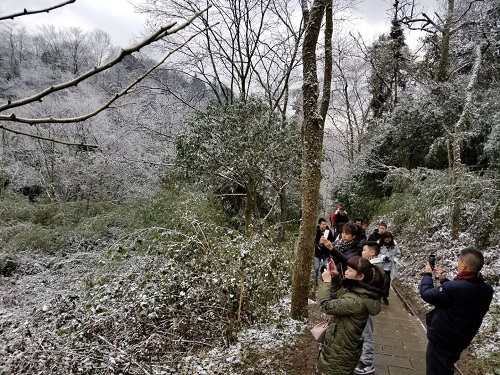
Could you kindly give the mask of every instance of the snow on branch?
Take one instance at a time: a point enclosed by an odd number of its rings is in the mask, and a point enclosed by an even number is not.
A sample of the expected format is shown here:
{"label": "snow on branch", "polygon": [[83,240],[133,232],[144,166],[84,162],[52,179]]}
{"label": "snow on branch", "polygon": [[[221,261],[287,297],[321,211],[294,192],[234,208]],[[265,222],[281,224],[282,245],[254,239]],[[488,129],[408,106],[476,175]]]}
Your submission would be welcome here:
{"label": "snow on branch", "polygon": [[109,101],[94,111],[78,117],[64,118],[23,118],[17,117],[13,114],[9,116],[0,116],[0,121],[9,121],[28,124],[53,123],[70,123],[81,122],[95,116],[104,110],[111,107],[111,104],[121,97],[122,97],[131,92],[133,88],[151,73],[164,63],[171,55],[182,48],[195,37],[207,29],[203,29],[190,37],[182,44],[168,53],[161,61],[149,69],[128,86],[120,92],[115,94]]}
{"label": "snow on branch", "polygon": [[48,8],[37,10],[29,11],[25,8],[22,12],[15,13],[10,15],[0,17],[0,21],[11,19],[12,20],[15,18],[23,16],[36,14],[41,13],[48,13],[52,10],[63,7],[65,6],[76,2],[76,0],[69,0],[65,2]]}
{"label": "snow on branch", "polygon": [[[9,101],[0,107],[0,112],[13,108],[19,107],[36,102],[41,102],[44,97],[61,90],[67,89],[91,77],[116,65],[122,61],[124,57],[138,51],[142,48],[169,35],[175,34],[189,25],[204,12],[209,8],[206,8],[196,13],[188,20],[184,23],[174,28],[176,22],[162,28],[141,42],[132,47],[122,50],[118,57],[100,66],[88,71],[76,78],[58,85],[52,86],[30,97],[24,98],[13,102]],[[202,29],[190,37],[183,43],[171,51],[158,63],[149,69],[124,89],[120,92],[115,94],[108,102],[93,111],[81,116],[66,118],[55,118],[51,117],[43,118],[26,118],[18,117],[13,113],[10,115],[0,115],[0,122],[5,121],[29,124],[31,125],[45,123],[53,124],[58,123],[72,123],[81,122],[93,117],[108,108],[118,99],[131,92],[133,88],[151,73],[164,63],[171,55],[179,50],[199,34],[206,31],[208,29]],[[27,133],[4,126],[0,126],[1,129],[18,134],[68,145],[83,145],[80,143],[68,142],[39,136],[31,133]],[[98,145],[84,145],[95,148]]]}
{"label": "snow on branch", "polygon": [[75,142],[65,141],[57,139],[46,137],[39,135],[18,130],[7,127],[3,125],[0,125],[0,129],[16,134],[32,138],[37,139],[48,141],[55,143],[62,144],[70,146],[74,146],[83,147],[87,149],[98,149],[99,145],[87,144],[80,142]]}
{"label": "snow on branch", "polygon": [[[127,49],[123,49],[116,58],[98,67],[95,67],[74,79],[48,88],[30,97],[28,97],[12,102],[10,100],[5,104],[0,106],[0,112],[13,108],[36,102],[41,102],[44,97],[56,92],[66,89],[73,86],[77,86],[81,82],[93,76],[114,66],[123,60],[127,56],[156,41],[159,36],[164,36],[172,34],[178,31],[178,28],[171,32],[168,31],[176,25],[173,22],[172,24],[162,28],[141,42]],[[12,115],[10,116],[1,116],[0,120],[7,120],[16,121],[16,115]]]}

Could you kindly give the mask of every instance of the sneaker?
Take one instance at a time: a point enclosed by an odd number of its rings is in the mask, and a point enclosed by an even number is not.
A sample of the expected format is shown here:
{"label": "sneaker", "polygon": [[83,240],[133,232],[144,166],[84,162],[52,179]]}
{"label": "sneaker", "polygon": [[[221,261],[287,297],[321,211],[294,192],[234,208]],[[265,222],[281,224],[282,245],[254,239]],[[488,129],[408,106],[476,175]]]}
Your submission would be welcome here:
{"label": "sneaker", "polygon": [[357,374],[361,375],[362,374],[371,374],[375,373],[375,369],[373,365],[368,365],[362,364],[355,368],[354,373]]}
{"label": "sneaker", "polygon": [[387,297],[383,297],[383,301],[385,305],[389,305],[389,302]]}

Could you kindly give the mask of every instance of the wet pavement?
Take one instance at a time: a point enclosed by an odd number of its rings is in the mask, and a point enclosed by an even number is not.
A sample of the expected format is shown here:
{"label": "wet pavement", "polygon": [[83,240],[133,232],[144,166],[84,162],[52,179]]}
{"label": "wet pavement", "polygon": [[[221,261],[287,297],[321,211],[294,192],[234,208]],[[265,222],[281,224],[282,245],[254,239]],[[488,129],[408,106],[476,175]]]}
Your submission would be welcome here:
{"label": "wet pavement", "polygon": [[427,343],[425,329],[417,317],[410,314],[405,308],[402,302],[392,289],[389,298],[389,306],[382,304],[382,311],[375,317],[374,330],[375,354],[375,363],[376,375],[425,375],[425,354]]}

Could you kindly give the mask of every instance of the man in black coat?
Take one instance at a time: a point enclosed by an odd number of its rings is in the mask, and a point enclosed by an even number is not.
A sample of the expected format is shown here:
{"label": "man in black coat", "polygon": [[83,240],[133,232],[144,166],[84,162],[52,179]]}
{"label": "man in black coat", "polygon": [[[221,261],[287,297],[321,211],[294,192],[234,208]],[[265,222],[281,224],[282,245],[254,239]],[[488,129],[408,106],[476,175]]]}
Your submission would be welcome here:
{"label": "man in black coat", "polygon": [[332,242],[334,241],[334,237],[332,232],[328,226],[326,220],[323,218],[319,218],[318,223],[315,241],[315,281],[317,286],[318,280],[319,272],[321,265],[326,265],[329,254],[329,250],[326,246],[327,241]]}
{"label": "man in black coat", "polygon": [[343,226],[349,221],[346,211],[344,210],[342,206],[338,206],[334,220],[334,228],[335,232],[334,236],[335,240],[341,234]]}
{"label": "man in black coat", "polygon": [[368,240],[369,241],[378,241],[382,235],[386,232],[388,227],[386,223],[385,222],[381,222],[377,225],[379,226],[369,235]]}
{"label": "man in black coat", "polygon": [[358,238],[360,242],[363,242],[367,240],[366,232],[363,226],[364,219],[362,217],[359,217],[355,218],[354,222],[358,227]]}
{"label": "man in black coat", "polygon": [[[420,286],[420,293],[424,301],[435,306],[434,310],[427,314],[426,318],[428,343],[426,355],[426,361],[427,375],[454,375],[454,364],[460,357],[461,352],[469,345],[479,329],[483,319],[489,308],[493,295],[493,288],[485,283],[480,271],[484,263],[484,259],[482,253],[474,248],[469,247],[462,250],[458,259],[458,274],[453,281],[448,280],[443,270],[439,267],[432,268],[428,262]],[[432,275],[433,270],[439,278],[441,285],[434,287]]]}

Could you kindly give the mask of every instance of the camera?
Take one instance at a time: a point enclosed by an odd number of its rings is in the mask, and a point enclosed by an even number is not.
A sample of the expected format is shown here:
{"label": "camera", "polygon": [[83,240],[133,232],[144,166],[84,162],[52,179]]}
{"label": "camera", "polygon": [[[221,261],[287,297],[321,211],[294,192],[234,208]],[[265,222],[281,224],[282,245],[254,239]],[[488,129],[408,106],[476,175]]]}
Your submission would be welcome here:
{"label": "camera", "polygon": [[434,254],[430,254],[428,258],[429,265],[431,266],[432,270],[434,270],[435,266],[436,259],[436,255]]}

